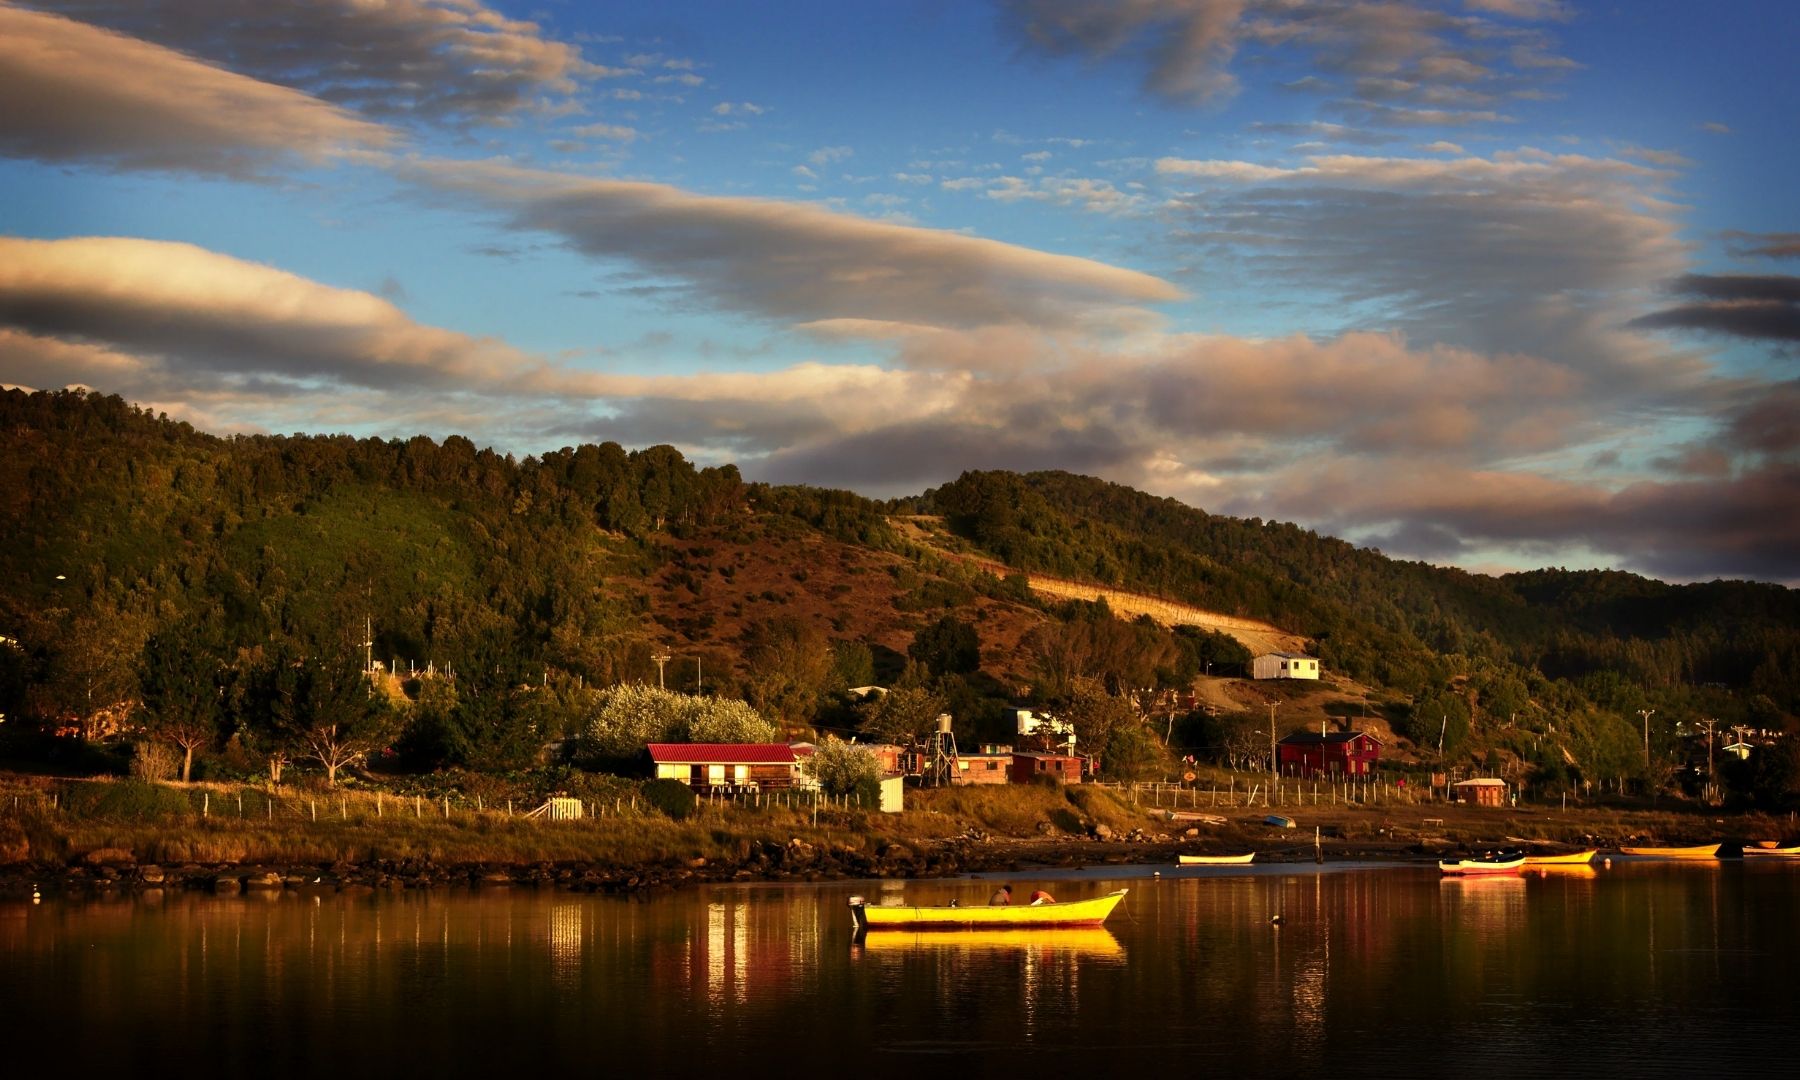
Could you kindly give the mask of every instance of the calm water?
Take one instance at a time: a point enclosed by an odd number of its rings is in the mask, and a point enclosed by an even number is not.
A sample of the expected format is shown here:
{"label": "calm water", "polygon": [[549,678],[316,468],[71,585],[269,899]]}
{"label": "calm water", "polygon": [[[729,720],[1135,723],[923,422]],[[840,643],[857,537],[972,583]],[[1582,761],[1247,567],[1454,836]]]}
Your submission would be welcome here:
{"label": "calm water", "polygon": [[1796,1018],[1800,866],[1634,864],[1584,873],[1456,883],[1417,868],[1264,867],[1246,871],[1122,869],[1010,879],[1070,899],[1129,885],[1132,894],[1104,931],[1000,935],[877,935],[853,945],[844,900],[853,890],[930,902],[983,902],[995,880],[707,889],[649,903],[526,891],[359,898],[170,896],[0,907],[0,1010],[9,1076],[30,1065],[73,1076],[102,1065],[195,1075],[436,1076],[552,1068],[556,1075],[652,1074],[910,1076],[947,1068],[984,1075],[1113,1075],[1175,1069],[1200,1073],[1443,1076],[1477,1064],[1498,1074],[1779,1074]]}

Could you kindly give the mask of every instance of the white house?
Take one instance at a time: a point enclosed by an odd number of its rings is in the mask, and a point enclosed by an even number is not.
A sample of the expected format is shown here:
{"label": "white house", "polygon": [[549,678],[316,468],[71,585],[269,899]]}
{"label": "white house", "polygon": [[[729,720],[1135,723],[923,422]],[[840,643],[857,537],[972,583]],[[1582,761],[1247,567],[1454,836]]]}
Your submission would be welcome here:
{"label": "white house", "polygon": [[1320,675],[1319,660],[1301,654],[1282,652],[1274,652],[1255,657],[1252,662],[1252,675],[1255,680],[1276,679],[1318,679]]}

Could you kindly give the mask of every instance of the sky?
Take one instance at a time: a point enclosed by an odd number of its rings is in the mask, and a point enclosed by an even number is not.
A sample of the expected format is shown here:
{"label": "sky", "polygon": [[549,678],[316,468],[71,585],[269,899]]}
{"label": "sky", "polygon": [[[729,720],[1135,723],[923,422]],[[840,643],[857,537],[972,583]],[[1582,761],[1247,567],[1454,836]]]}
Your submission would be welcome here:
{"label": "sky", "polygon": [[462,435],[520,457],[587,442],[675,446],[700,464],[736,463],[748,479],[847,488],[876,498],[914,494],[973,469],[1061,469],[1101,477],[1219,513],[1290,521],[1401,557],[1489,572],[1545,566],[1620,568],[1678,582],[1728,576],[1800,584],[1800,141],[1800,5],[1782,0],[1230,0],[574,3],[555,0],[0,0],[0,385],[111,392],[214,432]]}

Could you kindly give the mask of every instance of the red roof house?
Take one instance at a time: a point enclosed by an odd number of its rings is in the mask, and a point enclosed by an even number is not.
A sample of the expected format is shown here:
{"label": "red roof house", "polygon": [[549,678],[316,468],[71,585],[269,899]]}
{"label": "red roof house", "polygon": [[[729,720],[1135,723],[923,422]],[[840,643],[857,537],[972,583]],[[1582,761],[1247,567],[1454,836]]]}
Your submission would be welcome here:
{"label": "red roof house", "polygon": [[650,743],[647,748],[656,778],[679,780],[697,789],[726,788],[754,790],[793,787],[799,776],[798,756],[788,744]]}

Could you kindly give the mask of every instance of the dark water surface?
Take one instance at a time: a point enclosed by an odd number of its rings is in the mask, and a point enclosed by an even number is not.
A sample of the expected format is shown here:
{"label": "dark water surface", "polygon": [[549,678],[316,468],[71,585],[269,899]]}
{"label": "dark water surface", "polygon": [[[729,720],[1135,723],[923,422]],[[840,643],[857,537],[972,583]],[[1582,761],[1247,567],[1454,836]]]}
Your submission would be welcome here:
{"label": "dark water surface", "polygon": [[1418,868],[1195,870],[1120,868],[1012,880],[1072,899],[1128,885],[1132,893],[1104,931],[876,936],[854,945],[844,901],[854,891],[918,902],[983,902],[994,880],[710,888],[645,903],[531,890],[366,897],[280,895],[221,898],[191,894],[0,906],[0,1005],[9,1075],[89,1075],[100,1067],[201,1076],[732,1075],[840,1076],[1217,1074],[1347,1076],[1788,1075],[1786,1037],[1800,1017],[1800,866],[1623,863],[1595,871],[1456,882]]}

